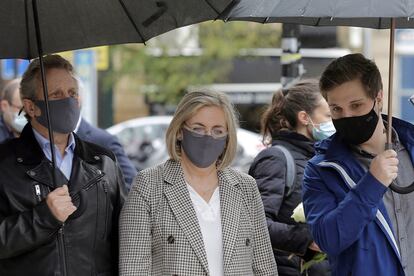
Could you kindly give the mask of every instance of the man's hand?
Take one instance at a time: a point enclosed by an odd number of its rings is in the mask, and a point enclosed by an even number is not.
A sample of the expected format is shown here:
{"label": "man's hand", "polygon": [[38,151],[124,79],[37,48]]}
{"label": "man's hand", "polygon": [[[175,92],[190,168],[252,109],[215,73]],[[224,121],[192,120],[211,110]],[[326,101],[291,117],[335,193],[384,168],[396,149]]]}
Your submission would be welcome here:
{"label": "man's hand", "polygon": [[53,191],[48,194],[46,198],[46,202],[50,210],[55,217],[57,219],[62,222],[65,222],[70,215],[75,212],[77,208],[75,207],[69,194],[67,185],[63,185],[62,187],[57,188]]}
{"label": "man's hand", "polygon": [[398,170],[398,164],[399,162],[397,158],[397,153],[393,150],[386,150],[380,154],[375,157],[372,161],[369,170],[372,175],[385,186],[387,187],[391,184],[393,180],[397,178]]}

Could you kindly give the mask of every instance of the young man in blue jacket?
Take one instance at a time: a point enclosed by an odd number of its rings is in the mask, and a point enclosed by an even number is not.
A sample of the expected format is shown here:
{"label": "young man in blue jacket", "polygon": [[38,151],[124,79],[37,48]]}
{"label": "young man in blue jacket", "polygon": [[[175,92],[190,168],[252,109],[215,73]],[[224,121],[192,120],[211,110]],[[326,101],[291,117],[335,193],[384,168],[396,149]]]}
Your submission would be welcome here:
{"label": "young man in blue jacket", "polygon": [[307,164],[304,177],[303,198],[306,217],[314,238],[319,247],[329,255],[333,275],[394,276],[414,276],[414,263],[411,258],[414,254],[414,194],[400,195],[387,188],[393,182],[400,186],[408,186],[414,179],[414,172],[412,160],[414,160],[414,126],[397,118],[393,120],[392,150],[385,150],[387,122],[381,114],[383,106],[383,90],[381,76],[375,63],[358,54],[352,54],[334,60],[321,75],[320,88],[330,107],[336,134],[316,146],[317,155]]}

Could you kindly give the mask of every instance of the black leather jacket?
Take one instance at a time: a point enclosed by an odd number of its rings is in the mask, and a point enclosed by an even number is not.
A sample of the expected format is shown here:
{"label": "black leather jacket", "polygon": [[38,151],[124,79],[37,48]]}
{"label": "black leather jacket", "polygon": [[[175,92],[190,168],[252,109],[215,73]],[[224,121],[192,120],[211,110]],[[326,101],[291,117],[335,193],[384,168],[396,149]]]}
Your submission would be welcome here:
{"label": "black leather jacket", "polygon": [[57,183],[61,185],[67,183],[75,205],[79,204],[78,195],[80,190],[85,190],[86,204],[85,212],[79,218],[67,220],[63,225],[52,215],[45,201],[46,195],[55,188],[52,178],[52,164],[47,160],[35,138],[30,124],[27,124],[19,138],[11,140],[4,144],[0,145],[0,276],[18,276],[27,275],[38,276],[61,275],[65,276],[104,275],[117,275],[118,267],[118,218],[124,199],[124,187],[122,174],[116,164],[114,154],[96,145],[84,142],[75,136],[76,143],[71,176],[69,182],[60,171],[56,171]]}

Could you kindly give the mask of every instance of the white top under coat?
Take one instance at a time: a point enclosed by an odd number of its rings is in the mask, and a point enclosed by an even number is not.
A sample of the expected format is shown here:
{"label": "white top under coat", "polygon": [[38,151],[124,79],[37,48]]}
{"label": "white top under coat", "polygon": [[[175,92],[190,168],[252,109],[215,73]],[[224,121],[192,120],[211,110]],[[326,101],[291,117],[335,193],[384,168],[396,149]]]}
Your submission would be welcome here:
{"label": "white top under coat", "polygon": [[187,183],[187,186],[197,217],[203,238],[209,269],[209,276],[223,276],[224,274],[223,254],[222,231],[220,208],[220,201],[219,188],[217,187],[214,192],[208,203],[189,185]]}

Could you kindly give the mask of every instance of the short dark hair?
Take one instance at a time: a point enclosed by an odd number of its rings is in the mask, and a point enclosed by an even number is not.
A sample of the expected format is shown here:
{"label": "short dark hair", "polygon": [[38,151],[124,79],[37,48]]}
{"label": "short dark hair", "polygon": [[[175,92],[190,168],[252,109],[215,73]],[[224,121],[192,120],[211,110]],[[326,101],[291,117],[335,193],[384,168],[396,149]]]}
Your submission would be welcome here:
{"label": "short dark hair", "polygon": [[354,79],[359,79],[364,87],[368,97],[374,99],[377,97],[378,93],[383,87],[381,76],[379,70],[374,61],[365,58],[362,54],[357,53],[355,54],[350,54],[336,59],[330,63],[323,73],[320,79],[320,91],[326,100],[328,92],[346,82],[356,80]]}

